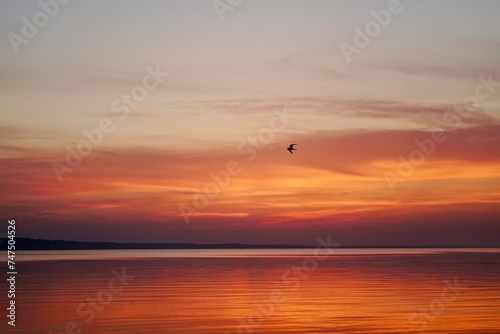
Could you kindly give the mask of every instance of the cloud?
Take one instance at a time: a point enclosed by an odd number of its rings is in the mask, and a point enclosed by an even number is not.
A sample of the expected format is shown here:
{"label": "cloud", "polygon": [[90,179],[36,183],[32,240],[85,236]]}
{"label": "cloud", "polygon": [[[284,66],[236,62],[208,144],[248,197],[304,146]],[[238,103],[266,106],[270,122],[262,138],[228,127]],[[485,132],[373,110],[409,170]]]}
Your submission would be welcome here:
{"label": "cloud", "polygon": [[[454,105],[462,101],[455,101],[448,103],[439,103],[430,104],[414,103],[388,99],[370,99],[366,98],[350,99],[331,97],[294,97],[289,98],[261,99],[257,98],[205,100],[185,102],[181,101],[173,101],[166,106],[173,109],[184,109],[194,113],[196,109],[204,112],[208,110],[234,114],[268,114],[275,110],[281,110],[285,106],[304,117],[318,115],[340,116],[361,119],[377,119],[407,121],[420,126],[444,128],[448,129],[452,126],[443,118],[446,112],[453,111]],[[461,120],[464,126],[475,126],[491,124],[497,121],[494,117],[490,115],[484,110],[477,110]]]}
{"label": "cloud", "polygon": [[[366,118],[393,119],[407,120],[421,125],[448,129],[452,127],[449,121],[444,117],[447,112],[454,112],[454,104],[419,104],[390,100],[352,100],[341,103],[343,112],[354,116]],[[472,126],[485,125],[495,123],[496,119],[482,110],[477,110],[461,120],[463,125]]]}
{"label": "cloud", "polygon": [[[355,174],[359,173],[367,163],[383,160],[396,160],[399,155],[406,156],[417,148],[415,140],[422,141],[431,138],[431,132],[414,130],[404,131],[385,131],[354,133],[337,136],[325,134],[320,134],[301,140],[301,149],[306,156],[303,163],[341,171],[350,171]],[[457,129],[444,132],[447,137],[446,142],[436,147],[435,153],[428,159],[432,161],[446,160],[455,161],[465,161],[473,163],[486,162],[498,162],[500,158],[500,125],[490,125],[463,129]],[[325,158],[325,154],[330,157],[330,159]]]}
{"label": "cloud", "polygon": [[341,243],[343,247],[351,246],[429,246],[496,247],[500,241],[500,226],[498,222],[499,209],[497,204],[474,205],[461,203],[457,205],[444,205],[422,206],[411,208],[388,208],[384,211],[330,216],[308,219],[293,219],[281,224],[263,225],[259,223],[266,217],[198,217],[192,225],[179,224],[165,219],[162,223],[146,217],[132,217],[126,220],[118,219],[107,221],[101,218],[92,220],[76,217],[69,220],[62,220],[55,217],[37,217],[20,215],[15,217],[24,236],[84,240],[143,242],[172,242],[223,243],[232,242],[266,244],[314,244],[317,237],[331,235],[332,240]]}
{"label": "cloud", "polygon": [[[417,59],[398,60],[390,59],[385,59],[373,60],[366,63],[367,68],[379,70],[398,72],[404,74],[423,77],[444,77],[451,80],[464,79],[471,81],[476,80],[479,76],[492,74],[493,78],[500,78],[500,66],[495,58],[488,59],[488,53],[482,53],[474,57],[487,56],[479,62],[478,61],[472,62],[470,58],[457,58],[445,57],[439,61],[431,58],[427,60]],[[488,45],[482,42],[480,47],[497,48],[496,44]],[[462,45],[462,48],[467,48],[469,45]],[[456,57],[461,53],[455,53]],[[476,54],[480,50],[475,50]]]}
{"label": "cloud", "polygon": [[458,79],[477,80],[482,75],[488,75],[490,74],[496,79],[500,78],[500,66],[490,67],[482,67],[478,66],[472,67],[466,67],[458,65],[455,66],[451,65],[419,64],[392,64],[387,67],[392,70],[411,75],[426,76],[439,76],[451,79]]}
{"label": "cloud", "polygon": [[194,195],[208,183],[214,181],[210,174],[223,171],[228,161],[237,160],[243,169],[196,218],[198,222],[220,228],[249,224],[256,226],[278,225],[313,217],[319,222],[326,217],[348,217],[353,221],[360,221],[364,212],[374,214],[397,205],[408,208],[417,205],[445,205],[456,203],[485,203],[498,201],[500,153],[500,124],[446,131],[447,141],[437,146],[435,151],[397,196],[389,192],[383,176],[385,171],[397,168],[399,155],[406,157],[417,148],[415,140],[426,140],[432,135],[425,131],[389,131],[346,133],[318,132],[298,138],[298,149],[293,157],[285,149],[288,143],[274,143],[257,153],[255,160],[250,162],[236,150],[219,152],[177,153],[160,150],[118,149],[114,151],[97,150],[72,172],[65,175],[64,183],[59,183],[51,167],[52,159],[60,154],[33,150],[30,157],[1,159],[3,192],[9,194],[0,207],[1,214],[52,224],[94,222],[112,226],[142,221],[168,225],[183,224],[178,208],[179,203],[192,204]]}

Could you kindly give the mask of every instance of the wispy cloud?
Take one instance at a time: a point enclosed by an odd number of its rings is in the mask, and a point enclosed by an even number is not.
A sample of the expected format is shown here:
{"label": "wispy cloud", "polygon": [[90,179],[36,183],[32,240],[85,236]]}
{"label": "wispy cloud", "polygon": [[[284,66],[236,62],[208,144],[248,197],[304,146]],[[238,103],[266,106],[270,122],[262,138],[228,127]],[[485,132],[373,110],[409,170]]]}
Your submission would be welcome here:
{"label": "wispy cloud", "polygon": [[[446,131],[448,140],[438,148],[425,168],[415,175],[397,201],[386,189],[383,172],[398,156],[414,149],[414,140],[429,137],[428,131],[390,131],[351,133],[311,133],[300,138],[297,154],[292,157],[285,149],[286,145],[273,145],[260,152],[256,160],[247,166],[228,188],[224,190],[203,214],[204,218],[227,217],[252,219],[261,223],[277,223],[307,217],[321,217],[350,213],[353,220],[360,212],[380,210],[398,204],[410,207],[419,203],[428,205],[463,202],[478,203],[498,200],[498,169],[500,165],[500,125],[492,125]],[[197,189],[205,184],[210,172],[221,170],[227,162],[239,155],[237,151],[219,152],[212,151],[186,154],[157,150],[122,150],[97,151],[69,176],[64,184],[57,182],[47,160],[47,153],[32,151],[31,157],[2,159],[2,181],[4,191],[10,195],[0,208],[3,213],[21,215],[27,212],[34,216],[43,217],[55,216],[64,220],[84,219],[98,221],[131,221],[135,219],[182,224],[177,208],[178,203],[190,201]],[[457,184],[475,184],[481,186],[481,193],[455,192]],[[418,190],[441,181],[440,194],[425,195]]]}
{"label": "wispy cloud", "polygon": [[[192,111],[199,110],[206,110],[240,114],[267,113],[284,105],[299,111],[303,115],[321,115],[344,116],[363,118],[403,120],[412,122],[421,126],[441,127],[450,128],[443,116],[448,111],[453,110],[453,106],[460,101],[450,101],[450,103],[428,104],[407,102],[399,100],[362,98],[356,99],[349,99],[338,97],[291,97],[289,98],[281,98],[265,99],[259,98],[204,100],[198,101],[173,101],[165,106],[174,109],[183,109]],[[464,126],[473,126],[490,124],[496,122],[495,118],[483,110],[479,110],[463,120]]]}

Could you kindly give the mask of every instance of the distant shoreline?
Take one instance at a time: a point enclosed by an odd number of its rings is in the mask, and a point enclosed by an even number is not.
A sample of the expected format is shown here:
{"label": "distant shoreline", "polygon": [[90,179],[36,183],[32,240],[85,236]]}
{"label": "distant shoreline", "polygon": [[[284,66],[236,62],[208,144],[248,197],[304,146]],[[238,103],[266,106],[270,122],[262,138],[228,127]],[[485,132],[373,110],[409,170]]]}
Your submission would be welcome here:
{"label": "distant shoreline", "polygon": [[[166,249],[288,249],[292,248],[299,249],[309,249],[317,247],[312,245],[301,245],[251,244],[229,243],[206,244],[184,243],[129,243],[107,242],[92,242],[65,240],[55,240],[24,238],[16,238],[16,250],[109,250],[132,249],[159,249],[157,250]],[[344,249],[365,249],[369,248],[376,249],[407,248],[496,248],[500,246],[484,246],[480,247],[472,246],[444,246],[440,245],[432,246],[423,246],[419,245],[407,246],[396,245],[384,246],[348,246],[338,247]],[[0,242],[2,250],[4,250],[4,243],[7,239],[1,237]]]}

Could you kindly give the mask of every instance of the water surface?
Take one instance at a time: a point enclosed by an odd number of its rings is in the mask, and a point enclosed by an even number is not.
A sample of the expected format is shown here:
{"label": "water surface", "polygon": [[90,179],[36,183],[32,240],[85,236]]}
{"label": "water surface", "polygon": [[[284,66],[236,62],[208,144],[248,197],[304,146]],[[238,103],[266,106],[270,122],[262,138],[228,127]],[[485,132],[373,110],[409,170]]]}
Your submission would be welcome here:
{"label": "water surface", "polygon": [[[313,250],[295,249],[280,250],[143,250],[107,251],[56,251],[24,252],[18,257],[17,296],[17,325],[14,331],[4,320],[0,327],[11,333],[64,333],[65,326],[78,326],[71,330],[95,334],[122,333],[219,333],[360,333],[371,334],[410,333],[469,334],[500,333],[500,249],[412,249],[371,250],[367,249],[336,249],[333,255],[319,254],[315,259]],[[117,277],[130,274],[120,281]]]}

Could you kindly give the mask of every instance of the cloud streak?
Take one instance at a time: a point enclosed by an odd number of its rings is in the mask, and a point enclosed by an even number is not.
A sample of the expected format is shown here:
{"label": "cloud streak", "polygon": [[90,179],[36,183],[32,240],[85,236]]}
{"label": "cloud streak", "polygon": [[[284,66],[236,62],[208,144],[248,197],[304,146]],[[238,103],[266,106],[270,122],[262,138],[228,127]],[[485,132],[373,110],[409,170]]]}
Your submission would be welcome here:
{"label": "cloud streak", "polygon": [[[297,154],[292,157],[285,149],[286,145],[275,144],[260,152],[254,162],[244,166],[242,173],[194,220],[194,227],[189,238],[193,239],[202,226],[211,226],[216,229],[238,230],[238,226],[273,226],[284,231],[292,226],[305,227],[312,222],[321,229],[341,223],[364,222],[383,220],[392,222],[413,215],[414,208],[425,206],[429,215],[431,207],[449,206],[455,214],[463,203],[469,203],[469,212],[483,212],[484,207],[499,201],[498,186],[500,182],[500,125],[491,125],[448,131],[448,141],[441,145],[425,166],[405,185],[397,198],[387,191],[383,175],[384,170],[397,162],[396,157],[414,149],[414,139],[429,135],[424,131],[390,131],[349,133],[313,133],[300,138]],[[185,154],[156,150],[130,150],[97,151],[67,178],[66,182],[61,184],[55,180],[47,160],[51,154],[38,152],[29,158],[2,159],[2,181],[4,192],[10,196],[0,207],[1,213],[18,216],[50,226],[66,221],[68,228],[90,222],[110,228],[120,222],[127,224],[143,223],[176,226],[183,223],[176,206],[180,203],[190,201],[194,193],[207,182],[210,172],[219,170],[230,160],[238,156],[238,152]],[[465,193],[460,192],[461,185],[473,190],[473,184],[479,189]],[[174,227],[178,234],[182,228]],[[400,213],[394,218],[394,210]]]}

